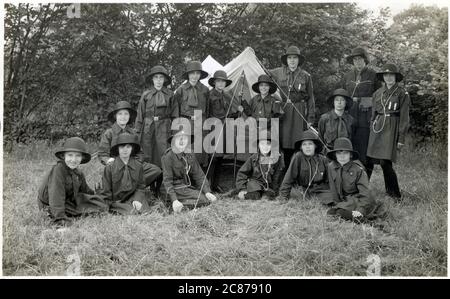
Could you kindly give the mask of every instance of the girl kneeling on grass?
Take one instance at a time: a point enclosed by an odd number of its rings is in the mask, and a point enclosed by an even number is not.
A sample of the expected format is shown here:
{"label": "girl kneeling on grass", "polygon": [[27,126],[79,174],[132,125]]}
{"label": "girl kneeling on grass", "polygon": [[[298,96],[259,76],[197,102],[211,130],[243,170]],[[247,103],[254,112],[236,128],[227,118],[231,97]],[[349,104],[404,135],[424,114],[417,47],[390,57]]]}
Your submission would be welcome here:
{"label": "girl kneeling on grass", "polygon": [[110,152],[111,156],[115,158],[113,162],[105,167],[102,180],[103,186],[102,194],[109,205],[109,211],[115,213],[126,215],[145,212],[149,210],[149,205],[145,197],[144,169],[142,163],[137,160],[136,155],[140,150],[140,147],[137,135],[133,135],[126,133],[119,135],[115,142],[112,146]]}
{"label": "girl kneeling on grass", "polygon": [[107,211],[107,205],[101,197],[94,195],[94,191],[88,186],[84,174],[77,168],[81,164],[89,163],[91,156],[87,151],[85,143],[83,139],[77,137],[73,137],[66,140],[63,149],[55,153],[55,156],[60,159],[45,177],[39,189],[38,198],[38,204],[40,209],[48,212],[55,224],[63,226],[71,224],[71,218],[89,214]]}
{"label": "girl kneeling on grass", "polygon": [[336,215],[348,220],[353,220],[358,222],[378,218],[381,204],[376,202],[370,192],[368,178],[364,168],[359,160],[357,160],[359,156],[358,152],[354,151],[351,141],[347,138],[337,138],[334,144],[334,149],[326,154],[332,161],[328,166],[328,171],[329,183],[332,195],[336,205],[328,210],[327,215]]}
{"label": "girl kneeling on grass", "polygon": [[280,188],[279,200],[286,200],[290,197],[290,193],[293,186],[297,185],[303,189],[303,198],[314,196],[318,198],[322,204],[329,205],[334,203],[333,198],[329,189],[327,170],[329,161],[326,157],[321,154],[323,146],[318,137],[312,132],[312,131],[308,130],[303,132],[300,139],[295,142],[294,149],[301,149],[294,154]]}
{"label": "girl kneeling on grass", "polygon": [[236,179],[236,187],[238,192],[238,198],[243,199],[260,200],[258,199],[268,200],[272,200],[276,197],[282,178],[282,172],[284,168],[284,159],[280,153],[276,152],[272,152],[272,145],[270,132],[266,131],[259,132],[258,145],[258,152],[249,157],[239,170]]}

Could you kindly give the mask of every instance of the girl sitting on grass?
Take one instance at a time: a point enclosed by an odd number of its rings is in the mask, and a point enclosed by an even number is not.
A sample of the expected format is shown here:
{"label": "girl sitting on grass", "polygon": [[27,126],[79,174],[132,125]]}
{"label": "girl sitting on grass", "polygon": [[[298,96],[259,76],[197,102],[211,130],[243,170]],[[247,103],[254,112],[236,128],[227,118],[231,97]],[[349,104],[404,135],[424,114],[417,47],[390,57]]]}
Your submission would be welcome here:
{"label": "girl sitting on grass", "polygon": [[110,152],[111,156],[115,158],[113,162],[105,167],[102,180],[103,184],[102,196],[104,196],[106,202],[108,203],[110,212],[126,215],[149,211],[149,205],[145,197],[144,169],[141,163],[137,160],[136,155],[140,150],[140,147],[137,135],[133,135],[126,133],[119,135],[112,147]]}
{"label": "girl sitting on grass", "polygon": [[78,169],[78,165],[87,163],[91,160],[91,156],[87,151],[85,141],[78,137],[73,137],[67,139],[62,150],[56,152],[55,155],[59,160],[56,164],[45,177],[38,191],[38,204],[40,209],[48,212],[51,219],[59,226],[70,225],[73,217],[76,217],[93,213],[103,212],[107,212],[107,205],[101,197],[94,195],[94,191],[88,186],[84,174]]}
{"label": "girl sitting on grass", "polygon": [[165,153],[162,158],[163,178],[163,183],[167,193],[168,199],[172,204],[173,211],[176,213],[181,212],[184,207],[190,209],[208,205],[212,202],[216,201],[217,197],[211,193],[209,182],[205,179],[205,175],[199,164],[194,153],[191,153],[190,146],[191,133],[180,129],[175,131],[167,141],[172,145]]}
{"label": "girl sitting on grass", "polygon": [[272,200],[276,197],[282,178],[282,174],[284,167],[284,160],[281,154],[277,152],[272,153],[272,142],[270,134],[268,131],[262,131],[259,133],[258,144],[258,152],[249,157],[239,170],[236,179],[236,187],[238,192],[238,198],[243,199],[260,200],[258,199],[268,200]]}
{"label": "girl sitting on grass", "polygon": [[344,137],[336,139],[334,145],[334,149],[326,154],[332,161],[328,167],[328,175],[331,192],[336,205],[328,210],[327,214],[339,216],[347,220],[352,220],[358,222],[377,218],[377,214],[382,203],[377,204],[370,192],[368,178],[364,168],[358,158],[358,152],[354,151],[351,141]]}
{"label": "girl sitting on grass", "polygon": [[290,197],[290,193],[293,186],[297,185],[303,189],[304,198],[314,196],[318,198],[322,204],[328,205],[334,202],[329,189],[327,170],[329,160],[321,154],[323,146],[318,137],[311,131],[309,130],[303,132],[300,139],[295,142],[294,149],[301,149],[294,154],[280,188],[279,200],[286,200]]}

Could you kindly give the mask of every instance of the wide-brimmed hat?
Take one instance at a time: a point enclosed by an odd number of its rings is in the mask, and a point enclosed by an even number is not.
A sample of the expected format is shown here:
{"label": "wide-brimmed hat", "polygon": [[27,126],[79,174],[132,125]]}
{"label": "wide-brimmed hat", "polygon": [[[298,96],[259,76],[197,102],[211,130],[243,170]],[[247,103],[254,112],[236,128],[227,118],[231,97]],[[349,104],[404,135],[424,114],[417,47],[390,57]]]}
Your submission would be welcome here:
{"label": "wide-brimmed hat", "polygon": [[114,140],[112,146],[110,150],[110,155],[113,157],[119,156],[119,146],[121,145],[128,144],[132,145],[132,151],[131,156],[133,156],[137,154],[140,150],[140,147],[138,135],[126,133],[122,133]]}
{"label": "wide-brimmed hat", "polygon": [[364,60],[367,65],[369,62],[368,55],[365,49],[360,47],[358,47],[353,49],[350,55],[346,57],[346,59],[349,64],[353,64],[353,58],[359,56],[363,57]]}
{"label": "wide-brimmed hat", "polygon": [[206,78],[208,75],[208,73],[202,69],[202,65],[200,61],[190,61],[186,63],[186,69],[182,76],[183,79],[185,80],[189,80],[188,77],[189,72],[198,71],[201,73],[200,78],[200,80]]}
{"label": "wide-brimmed hat", "polygon": [[225,71],[221,70],[219,70],[214,73],[213,77],[212,77],[208,80],[208,84],[213,87],[215,87],[215,80],[218,79],[224,80],[226,83],[226,87],[228,87],[232,82],[232,80],[228,79],[228,77]]}
{"label": "wide-brimmed hat", "polygon": [[257,147],[260,141],[265,140],[267,140],[271,142],[272,140],[271,136],[271,132],[268,130],[262,130],[257,132],[257,139],[255,140],[253,144]]}
{"label": "wide-brimmed hat", "polygon": [[312,141],[316,144],[316,148],[315,152],[317,153],[319,153],[322,151],[323,147],[323,145],[319,138],[314,132],[310,130],[305,130],[307,131],[303,131],[299,139],[296,140],[294,144],[294,148],[298,150],[301,148],[301,145],[303,141],[308,140]]}
{"label": "wide-brimmed hat", "polygon": [[358,152],[353,150],[352,142],[348,138],[344,137],[340,137],[342,138],[337,138],[334,143],[333,150],[329,151],[327,154],[328,158],[332,160],[336,160],[335,152],[339,151],[348,151],[352,153],[352,159],[355,160],[359,158],[359,154]]}
{"label": "wide-brimmed hat", "polygon": [[166,86],[170,85],[172,80],[166,68],[160,65],[159,65],[152,67],[149,74],[147,75],[146,80],[152,84],[153,84],[152,81],[153,76],[157,74],[161,74],[164,75],[165,79],[165,81],[163,85]]}
{"label": "wide-brimmed hat", "polygon": [[286,50],[285,54],[284,54],[279,58],[281,58],[281,62],[285,65],[287,65],[287,56],[290,55],[296,55],[299,57],[299,61],[298,66],[300,66],[304,63],[305,59],[305,58],[301,53],[299,48],[295,46],[289,46]]}
{"label": "wide-brimmed hat", "polygon": [[82,164],[88,163],[91,159],[91,155],[87,152],[87,149],[85,141],[81,138],[77,137],[71,137],[66,140],[64,144],[62,149],[61,149],[54,153],[56,157],[62,160],[64,160],[64,153],[67,152],[79,152],[82,154],[82,158],[81,163]]}
{"label": "wide-brimmed hat", "polygon": [[341,96],[345,98],[346,102],[345,110],[347,110],[351,108],[353,104],[353,100],[350,96],[348,92],[344,89],[340,88],[333,91],[331,95],[328,97],[327,102],[331,105],[329,106],[334,107],[334,100],[335,96]]}
{"label": "wide-brimmed hat", "polygon": [[276,84],[273,81],[268,75],[264,74],[258,77],[258,81],[252,85],[252,90],[257,93],[260,93],[259,88],[259,84],[262,83],[268,83],[270,87],[269,90],[269,94],[272,94],[276,92],[277,88]]}
{"label": "wide-brimmed hat", "polygon": [[172,130],[172,132],[171,136],[169,136],[167,140],[169,144],[170,144],[173,138],[179,136],[187,136],[191,137],[192,135],[192,133],[183,129],[179,129],[177,130]]}
{"label": "wide-brimmed hat", "polygon": [[107,117],[108,117],[108,120],[113,123],[116,121],[116,114],[119,110],[123,110],[124,109],[128,110],[130,114],[130,118],[128,122],[129,123],[133,123],[135,119],[137,114],[136,110],[134,110],[129,102],[125,101],[120,101],[116,103],[116,104],[113,111],[110,112]]}
{"label": "wide-brimmed hat", "polygon": [[382,68],[380,72],[377,72],[377,79],[382,82],[384,81],[383,75],[388,73],[395,74],[396,76],[396,82],[399,82],[403,80],[403,76],[399,71],[396,66],[397,65],[391,64],[385,64]]}

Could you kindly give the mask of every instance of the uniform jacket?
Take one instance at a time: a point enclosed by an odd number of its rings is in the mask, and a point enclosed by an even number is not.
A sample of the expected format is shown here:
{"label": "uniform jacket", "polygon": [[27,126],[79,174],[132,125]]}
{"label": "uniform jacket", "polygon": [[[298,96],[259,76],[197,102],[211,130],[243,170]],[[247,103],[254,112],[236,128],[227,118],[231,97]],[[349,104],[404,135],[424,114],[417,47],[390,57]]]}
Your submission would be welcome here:
{"label": "uniform jacket", "polygon": [[271,95],[267,95],[263,100],[260,94],[258,94],[250,100],[249,105],[250,111],[243,111],[249,116],[251,116],[258,120],[261,118],[266,118],[269,120],[272,118],[278,118],[283,114],[283,110],[281,108],[281,102]]}
{"label": "uniform jacket", "polygon": [[293,156],[288,169],[285,175],[280,188],[280,196],[288,198],[293,186],[296,185],[306,189],[313,176],[314,177],[308,189],[308,192],[313,193],[320,190],[320,191],[329,190],[327,173],[328,159],[324,156],[320,154],[316,154],[312,157],[307,157],[300,151]]}
{"label": "uniform jacket", "polygon": [[176,91],[174,96],[175,100],[179,107],[179,113],[180,117],[190,117],[194,116],[194,110],[201,110],[202,114],[203,122],[209,114],[209,107],[208,103],[209,89],[199,81],[194,87],[188,82],[182,84]]}
{"label": "uniform jacket", "polygon": [[[348,137],[351,141],[355,130],[355,122],[353,118],[350,114],[346,112],[340,117],[339,117],[334,110],[332,110],[324,114],[323,113],[319,120],[318,127],[319,134],[321,138],[326,144],[330,148],[332,148],[335,140],[341,137]],[[339,122],[341,117],[345,125],[345,132],[338,132]]]}
{"label": "uniform jacket", "polygon": [[207,180],[205,180],[205,175],[196,158],[195,154],[191,153],[174,153],[170,147],[163,156],[162,159],[163,179],[163,183],[170,198],[173,201],[177,200],[177,196],[173,188],[182,187],[194,187],[199,190],[204,182],[202,191],[204,194],[211,192],[209,184]]}
{"label": "uniform jacket", "polygon": [[255,189],[257,190],[246,190],[250,192],[262,190],[271,189],[277,193],[282,179],[282,175],[284,167],[284,157],[280,154],[269,164],[264,163],[260,163],[261,156],[258,152],[249,157],[239,170],[237,174],[236,181],[236,186],[239,191],[248,188],[247,184],[249,180],[255,181],[259,183],[258,186],[251,186],[251,189]]}
{"label": "uniform jacket", "polygon": [[105,167],[102,179],[103,185],[103,189],[101,193],[105,200],[111,202],[118,202],[125,203],[134,195],[133,199],[144,202],[145,198],[144,170],[142,164],[133,157],[130,157],[128,164],[125,164],[120,157],[116,157],[115,161],[111,164]]}
{"label": "uniform jacket", "polygon": [[[293,73],[286,65],[272,70],[270,72],[273,78],[283,92],[280,92],[282,99],[281,107],[284,113],[280,125],[280,133],[281,147],[283,148],[294,149],[295,141],[301,138],[301,134],[306,128],[306,124],[302,117],[298,114],[297,110],[302,114],[309,123],[314,123],[315,119],[315,102],[312,79],[310,74],[299,67]],[[286,103],[287,97],[288,95],[293,104]],[[297,128],[294,130],[291,128]]]}
{"label": "uniform jacket", "polygon": [[140,142],[143,152],[144,161],[154,164],[161,167],[161,158],[165,151],[169,146],[167,140],[171,132],[171,123],[173,119],[179,117],[179,107],[177,102],[175,101],[173,92],[165,87],[163,87],[159,92],[156,88],[152,87],[148,90],[144,91],[138,105],[135,127],[136,131],[140,138]]}
{"label": "uniform jacket", "polygon": [[[102,134],[98,150],[98,158],[103,165],[106,165],[107,161],[111,158],[110,154],[110,150],[113,144],[119,135],[123,133],[136,134],[136,131],[128,125],[123,129],[116,123],[115,123]],[[139,159],[142,159],[142,151],[138,155]]]}
{"label": "uniform jacket", "polygon": [[346,89],[352,98],[356,98],[353,105],[349,111],[350,115],[355,119],[357,126],[366,128],[369,127],[369,121],[371,108],[369,107],[364,108],[364,106],[370,106],[370,99],[365,100],[361,98],[370,98],[373,94],[382,84],[376,79],[376,72],[372,69],[366,66],[361,70],[359,81],[358,78],[358,71],[354,68],[345,74],[341,84],[342,88]]}
{"label": "uniform jacket", "polygon": [[342,166],[338,162],[334,161],[331,162],[328,167],[328,172],[330,189],[333,196],[333,200],[338,204],[335,207],[352,211],[358,211],[367,216],[372,211],[375,206],[375,202],[370,193],[368,178],[366,173],[361,163],[357,160],[353,160]]}
{"label": "uniform jacket", "polygon": [[373,98],[372,123],[369,139],[369,143],[367,152],[367,156],[378,159],[386,159],[395,162],[397,153],[397,142],[404,143],[406,134],[409,127],[409,112],[410,100],[408,92],[397,84],[388,89],[383,86],[375,92]]}
{"label": "uniform jacket", "polygon": [[55,221],[67,219],[66,210],[66,206],[70,207],[73,211],[78,209],[81,193],[93,195],[94,191],[87,184],[84,174],[79,169],[71,169],[66,165],[64,161],[58,161],[56,165],[52,167],[49,173],[45,177],[39,189],[38,196],[38,200],[46,206],[49,206],[51,214]]}
{"label": "uniform jacket", "polygon": [[224,120],[226,115],[228,118],[237,118],[239,113],[237,109],[238,105],[237,98],[233,99],[233,104],[227,116],[227,113],[230,104],[233,97],[226,91],[220,92],[213,88],[209,93],[209,117],[214,117],[219,119]]}

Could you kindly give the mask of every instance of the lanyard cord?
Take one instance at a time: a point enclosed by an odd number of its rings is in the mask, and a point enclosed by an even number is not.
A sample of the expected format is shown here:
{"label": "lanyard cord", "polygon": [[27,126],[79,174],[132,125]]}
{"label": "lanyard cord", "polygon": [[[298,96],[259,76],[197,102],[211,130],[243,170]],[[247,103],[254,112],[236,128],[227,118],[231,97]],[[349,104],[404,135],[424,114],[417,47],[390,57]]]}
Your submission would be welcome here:
{"label": "lanyard cord", "polygon": [[380,102],[383,108],[383,120],[381,128],[378,130],[375,129],[379,116],[378,114],[377,117],[374,121],[372,125],[372,129],[375,134],[377,134],[383,131],[385,125],[386,117],[386,106],[392,96],[396,91],[398,89],[398,85],[395,90],[390,94],[388,98],[384,102],[383,99],[384,93],[382,94]]}
{"label": "lanyard cord", "polygon": [[365,81],[349,81],[356,84],[355,85],[355,86],[352,93],[351,97],[353,98],[354,94],[355,94],[356,90],[357,89],[359,85],[366,83],[370,83],[373,81],[367,80]]}
{"label": "lanyard cord", "polygon": [[[290,83],[290,76],[288,75],[287,85],[288,87],[288,93],[286,102],[282,109],[284,109],[288,103],[288,100],[290,100],[290,95],[293,85],[295,82],[297,78],[300,73],[301,72],[298,72],[293,79],[292,83]],[[299,85],[299,92],[301,88],[301,82]],[[292,71],[291,72],[292,74]]]}
{"label": "lanyard cord", "polygon": [[183,188],[192,186],[191,180],[189,174],[191,167],[188,162],[186,158],[182,156],[181,156],[183,160],[185,163],[185,168],[184,166],[185,174],[185,178],[187,182],[187,184],[176,187],[173,187],[174,190]]}
{"label": "lanyard cord", "polygon": [[312,167],[310,159],[308,161],[307,159],[309,166],[309,177],[310,177],[307,188],[305,190],[303,193],[303,200],[305,200],[305,197],[316,175],[318,171],[319,161],[316,165],[316,168],[313,175],[311,177],[312,171]]}
{"label": "lanyard cord", "polygon": [[271,169],[271,165],[273,164],[269,163],[268,162],[268,167],[266,172],[264,172],[262,168],[262,165],[259,160],[258,163],[259,161],[259,167],[263,178],[265,182],[266,186],[265,190],[269,190],[268,175]]}

